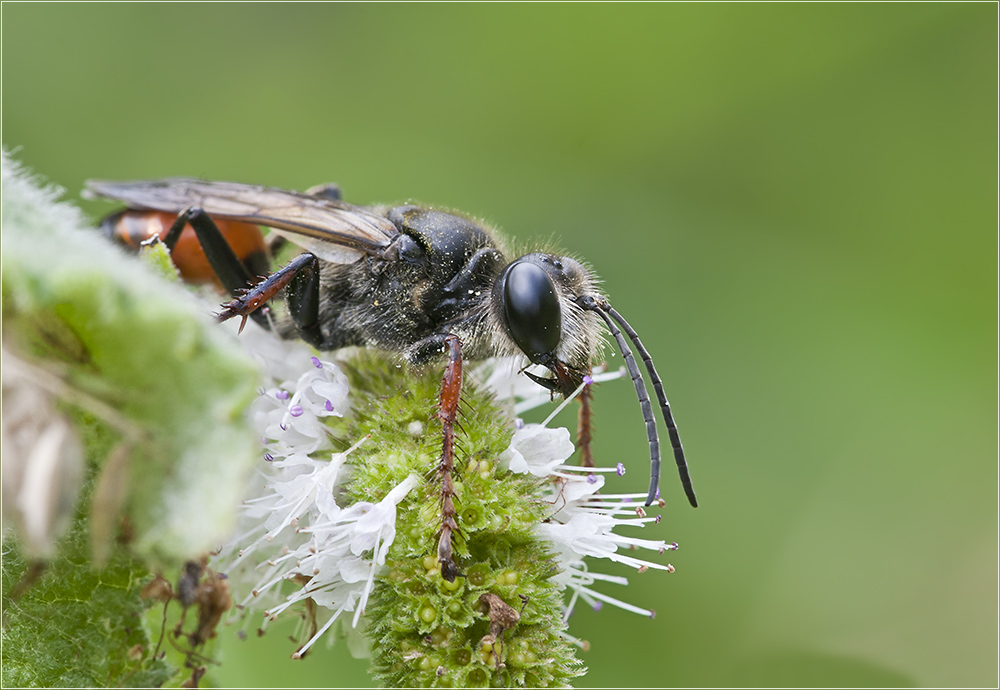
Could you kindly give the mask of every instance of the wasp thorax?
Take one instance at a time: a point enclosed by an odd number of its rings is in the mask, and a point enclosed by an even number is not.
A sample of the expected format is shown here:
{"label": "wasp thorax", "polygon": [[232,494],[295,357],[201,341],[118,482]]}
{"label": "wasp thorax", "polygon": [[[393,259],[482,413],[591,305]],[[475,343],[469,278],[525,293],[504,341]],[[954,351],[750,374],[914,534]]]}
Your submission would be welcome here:
{"label": "wasp thorax", "polygon": [[546,271],[529,257],[523,257],[509,265],[500,278],[503,307],[503,322],[510,337],[533,363],[543,363],[550,359],[554,350],[558,347],[562,333],[561,324],[562,320],[561,309],[556,289]]}

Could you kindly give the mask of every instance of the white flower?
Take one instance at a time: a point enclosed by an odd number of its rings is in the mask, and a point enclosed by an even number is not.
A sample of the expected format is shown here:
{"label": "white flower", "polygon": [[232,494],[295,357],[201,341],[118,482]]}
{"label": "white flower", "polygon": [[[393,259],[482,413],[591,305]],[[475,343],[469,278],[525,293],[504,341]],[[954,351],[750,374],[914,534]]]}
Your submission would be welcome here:
{"label": "white flower", "polygon": [[346,377],[334,363],[311,356],[300,363],[305,369],[294,379],[288,379],[262,393],[251,408],[251,421],[264,438],[270,459],[287,457],[295,453],[307,455],[330,446],[328,429],[321,419],[331,416],[342,416],[348,407],[348,385]]}
{"label": "white flower", "polygon": [[264,612],[271,621],[289,607],[306,599],[311,599],[317,604],[334,611],[327,621],[295,654],[300,657],[346,611],[355,611],[352,625],[357,626],[373,587],[375,574],[380,566],[384,565],[386,556],[395,536],[396,506],[420,480],[414,475],[410,475],[377,504],[358,502],[343,510],[332,501],[328,501],[327,508],[312,526],[300,528],[298,532],[309,537],[295,549],[286,551],[281,557],[270,562],[271,570],[254,592],[255,597],[285,580],[305,581],[304,585],[287,596],[283,602]]}
{"label": "white flower", "polygon": [[619,534],[613,531],[619,527],[641,527],[650,522],[659,523],[659,517],[646,517],[644,508],[631,501],[644,498],[645,494],[595,494],[604,484],[603,476],[592,482],[580,475],[562,483],[557,493],[556,505],[562,504],[550,520],[539,524],[536,530],[555,547],[565,569],[553,579],[574,591],[565,609],[565,617],[569,617],[578,598],[582,598],[596,608],[600,600],[633,612],[651,616],[655,613],[603,594],[591,588],[595,581],[604,581],[627,586],[627,578],[588,571],[584,558],[603,558],[635,568],[641,573],[650,568],[673,572],[673,566],[635,557],[628,553],[635,549],[645,549],[661,553],[678,548],[676,543],[668,544],[662,540],[640,539]]}
{"label": "white flower", "polygon": [[517,473],[530,473],[537,477],[544,477],[552,474],[556,467],[563,464],[573,453],[575,449],[568,430],[564,428],[550,429],[538,424],[529,424],[515,431],[509,447],[500,455],[500,461],[507,463],[511,471]]}
{"label": "white flower", "polygon": [[[322,453],[332,446],[323,417],[342,416],[348,408],[348,379],[334,363],[313,357],[302,345],[287,343],[248,324],[248,345],[263,364],[282,377],[261,394],[251,409],[251,419],[264,444],[264,460],[253,495],[244,504],[241,519],[242,532],[218,552],[216,568],[226,571],[235,592],[246,592],[241,602],[244,607],[263,610],[266,620],[273,620],[292,605],[308,600],[331,611],[324,623],[296,653],[298,658],[346,612],[355,612],[352,623],[356,628],[396,533],[396,507],[419,481],[413,474],[390,491],[380,503],[345,503],[340,490],[347,474],[348,457],[365,439],[342,453]],[[287,582],[296,585],[289,594]]]}
{"label": "white flower", "polygon": [[569,618],[579,598],[598,609],[605,602],[636,613],[653,616],[654,612],[606,595],[592,588],[597,581],[627,585],[627,578],[589,571],[585,558],[603,558],[635,568],[641,573],[651,568],[673,572],[673,566],[638,558],[621,550],[645,549],[661,553],[677,549],[677,544],[625,536],[614,532],[618,527],[641,527],[650,522],[659,523],[659,517],[647,517],[644,507],[632,501],[644,499],[646,494],[598,494],[606,483],[601,473],[625,474],[621,462],[614,468],[588,468],[563,464],[574,451],[567,429],[549,429],[545,426],[563,406],[559,407],[543,424],[529,424],[515,431],[510,447],[500,456],[512,472],[551,478],[545,502],[553,507],[551,515],[536,526],[537,533],[554,547],[562,571],[553,580],[573,592],[564,608],[564,617]]}

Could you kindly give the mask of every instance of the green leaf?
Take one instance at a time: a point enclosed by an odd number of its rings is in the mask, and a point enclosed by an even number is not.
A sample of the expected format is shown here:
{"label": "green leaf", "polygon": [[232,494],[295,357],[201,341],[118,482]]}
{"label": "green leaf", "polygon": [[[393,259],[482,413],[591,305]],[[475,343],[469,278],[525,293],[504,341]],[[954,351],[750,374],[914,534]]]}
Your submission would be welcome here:
{"label": "green leaf", "polygon": [[89,561],[89,538],[84,521],[78,521],[63,541],[58,555],[46,564],[27,561],[9,538],[4,543],[2,581],[4,620],[2,632],[2,680],[4,687],[157,687],[168,681],[177,671],[163,660],[154,659],[155,645],[144,624],[144,608],[139,596],[142,585],[149,579],[145,565],[119,547],[101,570],[93,569]]}

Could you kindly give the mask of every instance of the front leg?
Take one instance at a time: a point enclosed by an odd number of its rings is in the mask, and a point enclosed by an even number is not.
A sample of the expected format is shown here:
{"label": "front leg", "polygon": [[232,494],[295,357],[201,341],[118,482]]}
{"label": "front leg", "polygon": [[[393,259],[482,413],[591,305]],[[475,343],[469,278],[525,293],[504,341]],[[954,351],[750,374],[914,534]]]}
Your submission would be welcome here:
{"label": "front leg", "polygon": [[462,381],[461,343],[456,335],[445,335],[443,340],[448,356],[448,361],[442,381],[438,417],[441,421],[443,434],[442,455],[438,470],[440,482],[440,496],[442,516],[442,525],[438,548],[438,560],[441,565],[442,578],[453,583],[456,577],[464,574],[460,572],[454,558],[452,546],[452,535],[458,531],[457,514],[454,504],[455,491],[452,476],[455,444],[454,429],[460,396]]}

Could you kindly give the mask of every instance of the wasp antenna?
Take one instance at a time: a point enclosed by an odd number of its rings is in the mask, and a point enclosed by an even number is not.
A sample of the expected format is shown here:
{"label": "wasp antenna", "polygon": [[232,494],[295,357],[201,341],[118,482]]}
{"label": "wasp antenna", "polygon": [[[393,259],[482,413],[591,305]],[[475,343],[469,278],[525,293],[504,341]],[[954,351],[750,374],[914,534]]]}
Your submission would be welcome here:
{"label": "wasp antenna", "polygon": [[589,295],[583,295],[576,300],[583,309],[596,312],[604,321],[615,340],[624,358],[627,370],[633,382],[646,426],[651,458],[651,475],[649,492],[645,506],[650,505],[656,499],[660,472],[660,450],[655,418],[652,410],[652,406],[639,369],[627,341],[616,324],[609,316],[607,312],[610,308],[606,301],[597,299]]}
{"label": "wasp antenna", "polygon": [[[604,310],[620,325],[634,345],[644,363],[653,385],[668,433],[681,482],[688,500],[692,507],[697,507],[698,503],[693,487],[678,430],[663,388],[662,382],[655,368],[651,357],[641,342],[638,335],[621,314],[614,309],[610,304],[605,304]],[[651,486],[651,491],[647,499],[646,505],[650,505],[655,498],[655,492]]]}

